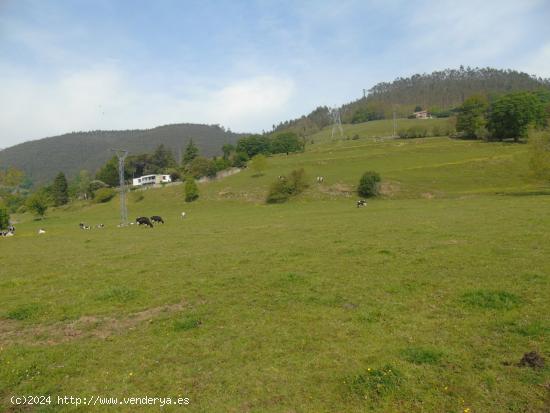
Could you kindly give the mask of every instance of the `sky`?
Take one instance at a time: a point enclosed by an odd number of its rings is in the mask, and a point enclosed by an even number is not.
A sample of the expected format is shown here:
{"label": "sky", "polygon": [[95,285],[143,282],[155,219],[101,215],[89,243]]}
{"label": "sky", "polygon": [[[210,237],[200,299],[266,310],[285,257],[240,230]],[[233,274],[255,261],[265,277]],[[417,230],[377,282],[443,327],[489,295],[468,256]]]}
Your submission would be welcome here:
{"label": "sky", "polygon": [[509,68],[550,78],[550,0],[449,1],[399,0],[280,1],[94,0],[0,0],[0,149],[25,141],[75,131],[148,128],[171,123],[195,123],[218,124],[237,132],[261,132],[282,121],[304,115],[321,105],[336,106],[362,97],[362,91],[382,81],[459,66]]}

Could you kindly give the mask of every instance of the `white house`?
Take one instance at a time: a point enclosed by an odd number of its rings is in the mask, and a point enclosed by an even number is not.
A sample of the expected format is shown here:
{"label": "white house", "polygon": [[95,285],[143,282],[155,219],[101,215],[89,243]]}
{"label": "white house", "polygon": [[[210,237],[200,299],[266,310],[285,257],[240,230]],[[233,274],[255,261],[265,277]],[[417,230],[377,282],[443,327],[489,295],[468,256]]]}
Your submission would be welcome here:
{"label": "white house", "polygon": [[170,175],[163,175],[157,174],[159,175],[152,174],[154,175],[146,175],[138,178],[134,178],[133,181],[133,186],[155,185],[156,184],[167,183],[171,182],[171,178]]}

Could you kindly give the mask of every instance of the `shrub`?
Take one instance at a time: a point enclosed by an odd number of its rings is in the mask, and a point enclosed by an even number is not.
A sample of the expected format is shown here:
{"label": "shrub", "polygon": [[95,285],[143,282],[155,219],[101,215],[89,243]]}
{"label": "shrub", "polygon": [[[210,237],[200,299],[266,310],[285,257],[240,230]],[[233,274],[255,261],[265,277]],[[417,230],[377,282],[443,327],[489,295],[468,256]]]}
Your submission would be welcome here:
{"label": "shrub", "polygon": [[36,216],[40,217],[44,216],[48,208],[48,200],[45,194],[41,192],[37,192],[29,197],[27,200],[26,206],[32,211],[34,212]]}
{"label": "shrub", "polygon": [[0,206],[0,230],[5,230],[8,228],[9,224],[9,214],[7,208],[1,205]]}
{"label": "shrub", "polygon": [[110,188],[101,188],[94,192],[94,202],[97,203],[104,203],[108,202],[116,195],[116,191],[114,189]]}
{"label": "shrub", "polygon": [[191,202],[199,198],[199,192],[198,187],[193,177],[191,176],[186,178],[185,183],[184,189],[185,191],[185,201],[187,202]]}
{"label": "shrub", "polygon": [[282,203],[287,201],[290,197],[299,194],[308,187],[304,169],[299,169],[291,172],[288,177],[284,177],[278,180],[271,185],[266,201],[268,203]]}
{"label": "shrub", "polygon": [[381,179],[380,175],[376,172],[372,171],[366,171],[362,176],[360,180],[357,192],[360,196],[367,197],[373,197],[378,195]]}
{"label": "shrub", "polygon": [[425,126],[416,125],[412,126],[407,129],[402,129],[398,131],[398,134],[400,138],[404,139],[419,138],[423,138],[427,136],[428,135],[428,131]]}

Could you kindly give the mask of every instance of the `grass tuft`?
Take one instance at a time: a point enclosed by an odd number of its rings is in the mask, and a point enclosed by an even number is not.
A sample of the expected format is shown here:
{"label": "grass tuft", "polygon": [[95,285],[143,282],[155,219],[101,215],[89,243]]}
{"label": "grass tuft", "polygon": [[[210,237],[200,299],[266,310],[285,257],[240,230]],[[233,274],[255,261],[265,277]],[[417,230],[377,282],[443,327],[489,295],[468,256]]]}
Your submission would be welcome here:
{"label": "grass tuft", "polygon": [[37,304],[30,304],[26,305],[22,305],[10,311],[6,314],[6,318],[14,320],[24,320],[29,319],[36,315],[36,314],[40,312],[40,306]]}
{"label": "grass tuft", "polygon": [[112,287],[99,296],[98,295],[98,300],[105,301],[111,301],[124,303],[132,300],[139,295],[138,291],[130,289],[126,287]]}
{"label": "grass tuft", "polygon": [[401,352],[404,359],[411,363],[418,364],[438,364],[443,356],[442,352],[436,350],[417,347],[410,347],[405,349]]}
{"label": "grass tuft", "polygon": [[351,393],[365,400],[376,400],[390,394],[395,392],[403,382],[402,374],[390,365],[377,369],[368,368],[366,372],[350,377],[344,381]]}
{"label": "grass tuft", "polygon": [[195,317],[191,317],[187,317],[179,320],[174,321],[174,330],[177,331],[185,331],[197,328],[202,324],[202,322],[199,318]]}
{"label": "grass tuft", "polygon": [[478,290],[468,292],[462,295],[462,301],[466,304],[471,306],[489,309],[511,309],[521,304],[522,302],[521,298],[514,294],[504,291]]}

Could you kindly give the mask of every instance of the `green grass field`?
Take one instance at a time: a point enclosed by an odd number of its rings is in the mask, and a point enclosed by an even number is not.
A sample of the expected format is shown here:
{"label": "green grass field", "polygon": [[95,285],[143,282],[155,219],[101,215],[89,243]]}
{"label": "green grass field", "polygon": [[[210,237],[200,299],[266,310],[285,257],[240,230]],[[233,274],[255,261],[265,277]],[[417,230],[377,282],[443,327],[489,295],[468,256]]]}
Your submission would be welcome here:
{"label": "green grass field", "polygon": [[[160,214],[167,224],[153,228],[117,228],[118,201],[100,205],[76,204],[50,211],[44,221],[34,221],[30,215],[18,215],[17,236],[0,240],[0,401],[7,411],[57,412],[82,411],[159,411],[159,407],[115,406],[36,406],[26,409],[10,405],[11,395],[58,395],[119,397],[188,397],[191,403],[185,407],[166,406],[162,411],[243,412],[549,412],[550,367],[535,369],[516,365],[525,352],[536,351],[550,358],[550,191],[530,181],[525,145],[456,141],[445,138],[376,141],[365,136],[358,140],[308,144],[306,153],[271,157],[264,175],[256,178],[247,170],[222,180],[201,185],[201,199],[191,204],[183,203],[182,184],[144,191],[144,199],[136,203],[130,195],[129,216]],[[303,166],[311,183],[309,190],[285,205],[265,205],[263,201],[269,185],[277,176]],[[353,190],[362,172],[373,169],[382,174],[384,196],[356,209]],[[81,222],[107,224],[104,230],[81,231],[77,224]],[[313,183],[317,174],[326,177],[323,185]]]}

